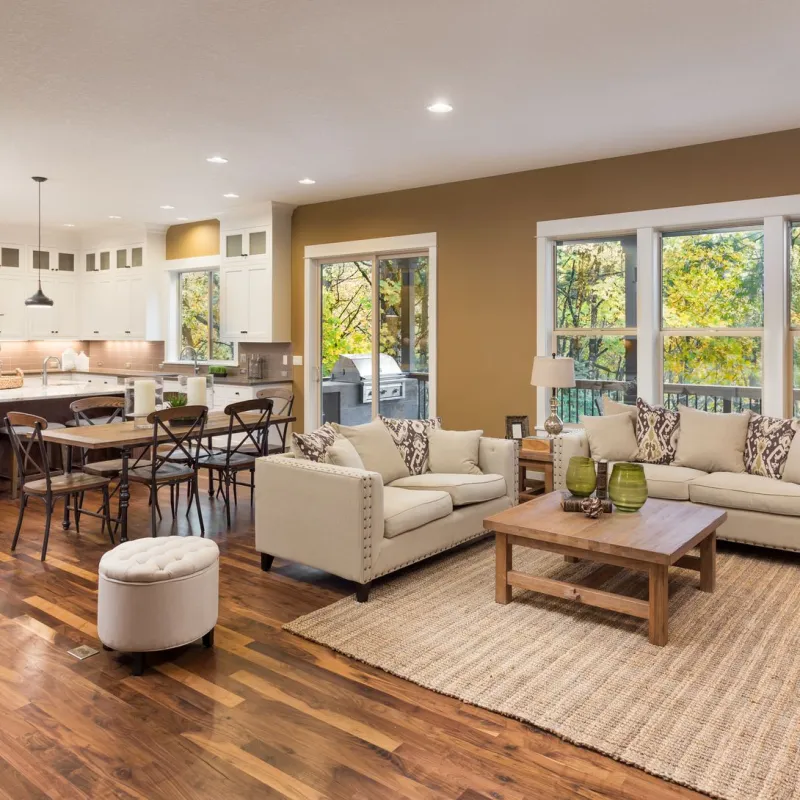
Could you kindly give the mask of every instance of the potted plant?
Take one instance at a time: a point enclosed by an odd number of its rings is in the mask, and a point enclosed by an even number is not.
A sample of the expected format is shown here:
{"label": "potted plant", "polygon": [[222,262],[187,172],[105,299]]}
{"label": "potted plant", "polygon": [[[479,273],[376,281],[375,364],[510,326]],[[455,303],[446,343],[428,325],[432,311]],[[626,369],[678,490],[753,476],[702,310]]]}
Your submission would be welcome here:
{"label": "potted plant", "polygon": [[[170,408],[181,408],[188,405],[188,399],[187,394],[179,392],[170,392],[165,394],[165,398],[168,403]],[[191,424],[195,419],[192,417],[185,418],[177,417],[170,420],[170,425],[177,427]]]}

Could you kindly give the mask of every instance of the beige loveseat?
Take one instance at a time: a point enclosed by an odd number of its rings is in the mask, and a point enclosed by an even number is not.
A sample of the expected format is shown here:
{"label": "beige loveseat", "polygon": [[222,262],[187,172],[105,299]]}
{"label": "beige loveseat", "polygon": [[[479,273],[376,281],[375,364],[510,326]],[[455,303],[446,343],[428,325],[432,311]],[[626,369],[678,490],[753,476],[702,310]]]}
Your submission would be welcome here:
{"label": "beige loveseat", "polygon": [[262,569],[268,570],[275,556],[318,568],[358,583],[357,600],[366,601],[372,580],[484,534],[483,519],[518,503],[519,453],[516,441],[482,437],[480,441],[478,463],[483,475],[425,473],[399,479],[384,487],[380,473],[280,455],[259,459],[256,466],[256,548],[262,555]]}
{"label": "beige loveseat", "polygon": [[[724,539],[790,550],[800,550],[800,484],[745,473],[721,472],[709,473],[681,466],[654,464],[643,464],[648,486],[649,497],[711,505],[726,509],[727,521],[719,528],[718,535]],[[573,430],[556,437],[554,444],[554,489],[565,489],[566,470],[571,456],[590,456],[589,446],[585,431]]]}

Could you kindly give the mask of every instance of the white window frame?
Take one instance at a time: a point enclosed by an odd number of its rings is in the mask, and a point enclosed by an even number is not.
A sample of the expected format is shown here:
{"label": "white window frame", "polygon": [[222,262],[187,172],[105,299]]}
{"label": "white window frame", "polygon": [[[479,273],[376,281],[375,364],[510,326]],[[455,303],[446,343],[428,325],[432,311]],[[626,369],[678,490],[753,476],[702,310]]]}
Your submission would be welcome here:
{"label": "white window frame", "polygon": [[[194,361],[180,359],[180,279],[182,274],[194,272],[207,272],[214,271],[221,272],[220,256],[209,256],[175,260],[169,263],[169,294],[167,328],[167,357],[166,364],[179,365],[193,365]],[[211,366],[238,366],[238,342],[233,341],[233,360],[198,360],[198,365]]]}
{"label": "white window frame", "polygon": [[[306,430],[321,425],[321,408],[320,399],[315,388],[320,382],[321,307],[319,267],[321,263],[336,260],[348,260],[428,252],[428,289],[429,361],[428,412],[430,417],[436,416],[437,389],[437,249],[435,232],[400,236],[322,244],[306,246],[304,250],[305,318],[304,343],[304,416]],[[379,374],[379,348],[374,340],[373,345],[373,374]],[[373,290],[377,297],[377,284]]]}
{"label": "white window frame", "polygon": [[[784,196],[556,220],[540,221],[537,226],[537,355],[549,355],[553,344],[555,313],[555,241],[637,234],[637,393],[647,402],[660,403],[663,395],[661,308],[660,235],[662,231],[688,231],[762,224],[764,233],[764,328],[757,331],[762,337],[762,414],[779,417],[787,415],[792,390],[789,312],[789,225],[800,218],[800,195]],[[546,387],[537,387],[537,424],[541,426],[548,413]],[[739,328],[714,331],[728,335],[744,335],[747,330]]]}

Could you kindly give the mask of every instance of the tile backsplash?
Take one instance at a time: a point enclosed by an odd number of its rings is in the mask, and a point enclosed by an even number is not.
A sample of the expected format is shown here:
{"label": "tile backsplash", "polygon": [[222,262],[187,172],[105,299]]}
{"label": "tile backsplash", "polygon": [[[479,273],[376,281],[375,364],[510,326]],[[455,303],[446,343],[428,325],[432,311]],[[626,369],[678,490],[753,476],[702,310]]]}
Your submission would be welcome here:
{"label": "tile backsplash", "polygon": [[[165,359],[165,342],[131,341],[79,341],[25,341],[0,343],[0,360],[3,372],[11,372],[18,367],[26,371],[40,371],[45,357],[51,355],[60,356],[63,351],[70,347],[77,352],[84,352],[90,357],[90,367],[109,369],[158,370]],[[228,367],[230,374],[246,368],[247,361],[253,354],[263,356],[263,377],[267,379],[292,379],[292,350],[290,343],[243,343],[239,345],[239,367]],[[170,365],[164,369],[171,372],[191,372],[193,368]],[[287,365],[282,364],[285,356]]]}

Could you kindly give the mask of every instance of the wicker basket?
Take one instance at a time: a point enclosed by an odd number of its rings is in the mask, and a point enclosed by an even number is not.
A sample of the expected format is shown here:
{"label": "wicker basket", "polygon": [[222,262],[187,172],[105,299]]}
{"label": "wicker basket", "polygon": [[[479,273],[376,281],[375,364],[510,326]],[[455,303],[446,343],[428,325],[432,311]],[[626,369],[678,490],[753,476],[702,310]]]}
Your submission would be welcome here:
{"label": "wicker basket", "polygon": [[24,375],[21,369],[16,369],[14,374],[10,375],[0,375],[0,390],[5,389],[14,389],[23,387]]}

